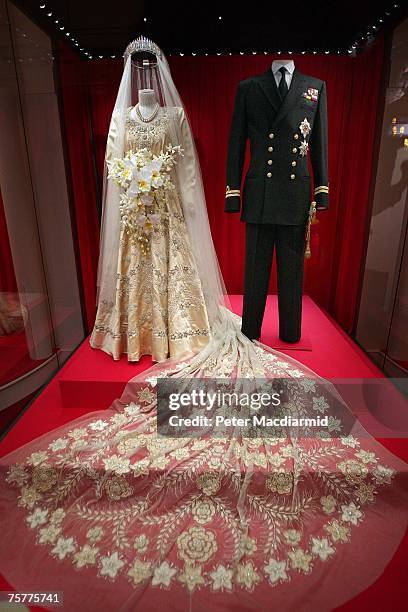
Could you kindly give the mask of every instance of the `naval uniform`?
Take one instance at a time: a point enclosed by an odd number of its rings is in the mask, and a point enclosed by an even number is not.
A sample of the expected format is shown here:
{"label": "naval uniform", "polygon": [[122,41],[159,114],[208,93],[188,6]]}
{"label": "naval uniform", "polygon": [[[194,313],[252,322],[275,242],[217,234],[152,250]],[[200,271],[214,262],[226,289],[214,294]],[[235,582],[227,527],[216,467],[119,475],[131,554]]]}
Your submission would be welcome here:
{"label": "naval uniform", "polygon": [[[278,84],[272,70],[240,82],[237,90],[228,148],[225,212],[241,212],[241,220],[246,223],[246,246],[242,332],[252,339],[260,337],[273,254],[276,249],[278,281],[279,333],[281,339],[288,342],[298,342],[301,332],[302,291],[306,226],[308,222],[311,202],[311,179],[308,163],[309,155],[312,164],[314,183],[314,199],[318,210],[328,209],[328,172],[326,86],[324,81],[305,75],[294,69],[288,88],[285,70],[281,70],[281,80]],[[244,181],[241,198],[241,185],[247,138],[250,142],[250,165]]]}

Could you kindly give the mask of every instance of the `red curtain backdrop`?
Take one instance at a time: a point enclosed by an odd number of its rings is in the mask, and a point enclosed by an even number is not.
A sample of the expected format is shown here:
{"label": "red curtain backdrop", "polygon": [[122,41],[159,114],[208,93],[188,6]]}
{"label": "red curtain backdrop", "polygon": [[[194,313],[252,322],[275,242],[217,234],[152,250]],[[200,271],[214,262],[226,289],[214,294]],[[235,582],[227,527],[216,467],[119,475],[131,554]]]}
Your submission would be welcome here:
{"label": "red curtain backdrop", "polygon": [[[347,331],[351,331],[358,298],[359,271],[364,253],[364,237],[371,175],[373,142],[375,134],[384,42],[380,38],[372,47],[356,58],[327,55],[292,55],[299,71],[325,80],[327,84],[329,128],[330,211],[319,214],[319,224],[313,228],[312,259],[306,263],[305,290],[317,303],[327,309]],[[227,142],[236,88],[240,80],[265,71],[277,55],[248,56],[170,57],[169,61],[174,79],[188,111],[200,159],[206,193],[208,212],[215,244],[228,291],[232,293],[242,293],[244,268],[244,224],[240,223],[238,215],[224,214],[225,174]],[[99,180],[102,174],[104,151],[108,126],[122,72],[122,60],[101,60],[82,63],[75,61],[63,51],[61,65],[63,94],[73,179],[78,231],[83,262],[83,274],[86,296],[93,295],[97,261],[98,228],[95,218],[95,191],[90,141],[92,132]],[[271,292],[276,291],[275,271],[271,283]],[[88,302],[90,322],[94,313]],[[85,113],[88,104],[91,122]]]}
{"label": "red curtain backdrop", "polygon": [[97,269],[99,252],[99,222],[97,204],[97,182],[95,176],[92,135],[92,127],[90,119],[88,86],[83,61],[65,45],[62,49],[60,61],[60,85],[62,90],[63,104],[63,115],[68,153],[70,163],[74,211],[83,284],[83,291],[87,323],[90,330],[93,326],[95,315]]}

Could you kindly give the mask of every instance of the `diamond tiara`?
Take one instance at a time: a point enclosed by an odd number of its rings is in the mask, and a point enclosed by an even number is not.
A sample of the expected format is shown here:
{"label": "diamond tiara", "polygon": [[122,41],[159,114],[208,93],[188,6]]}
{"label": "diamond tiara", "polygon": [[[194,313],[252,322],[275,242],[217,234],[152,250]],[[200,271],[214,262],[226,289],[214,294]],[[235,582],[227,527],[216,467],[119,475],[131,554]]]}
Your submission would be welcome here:
{"label": "diamond tiara", "polygon": [[130,43],[127,47],[123,56],[125,63],[129,56],[136,52],[145,51],[153,54],[157,57],[162,58],[162,52],[160,48],[153,42],[149,39],[143,36],[139,36],[139,37]]}

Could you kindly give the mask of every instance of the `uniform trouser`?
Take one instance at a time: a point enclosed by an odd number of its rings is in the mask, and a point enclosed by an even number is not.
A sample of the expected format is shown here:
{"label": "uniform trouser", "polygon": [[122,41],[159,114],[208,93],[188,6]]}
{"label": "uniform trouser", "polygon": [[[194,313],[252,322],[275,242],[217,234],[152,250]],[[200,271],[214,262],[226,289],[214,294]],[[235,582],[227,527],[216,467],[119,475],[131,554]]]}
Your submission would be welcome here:
{"label": "uniform trouser", "polygon": [[246,242],[242,331],[249,339],[256,339],[260,337],[269,283],[274,247],[276,248],[278,291],[279,323],[279,336],[283,341],[292,342],[299,341],[301,334],[302,294],[305,242],[305,225],[295,225],[254,224],[246,223]]}

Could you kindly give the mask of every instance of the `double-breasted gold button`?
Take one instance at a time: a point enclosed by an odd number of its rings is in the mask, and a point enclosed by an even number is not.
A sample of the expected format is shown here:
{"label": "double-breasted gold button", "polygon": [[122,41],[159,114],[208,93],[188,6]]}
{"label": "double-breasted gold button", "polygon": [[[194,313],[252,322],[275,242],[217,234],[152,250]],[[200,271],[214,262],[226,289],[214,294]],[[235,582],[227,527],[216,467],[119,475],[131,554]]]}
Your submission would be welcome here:
{"label": "double-breasted gold button", "polygon": [[272,173],[270,172],[269,173],[268,171],[267,176],[269,179],[272,175]]}
{"label": "double-breasted gold button", "polygon": [[269,136],[270,139],[273,139],[274,138],[274,134],[272,133],[270,133]]}
{"label": "double-breasted gold button", "polygon": [[294,180],[295,178],[295,174],[291,174],[290,176],[291,180]]}
{"label": "double-breasted gold button", "polygon": [[269,146],[268,149],[269,152],[272,152],[273,151],[273,147],[271,146]]}
{"label": "double-breasted gold button", "polygon": [[293,153],[297,153],[297,149],[295,146],[292,150]]}
{"label": "double-breasted gold button", "polygon": [[291,165],[293,166],[293,167],[297,165],[297,162],[296,161],[292,161]]}
{"label": "double-breasted gold button", "polygon": [[294,135],[294,139],[298,139],[299,137],[298,133],[295,133]]}
{"label": "double-breasted gold button", "polygon": [[268,161],[268,165],[272,165],[273,162],[270,158]]}

